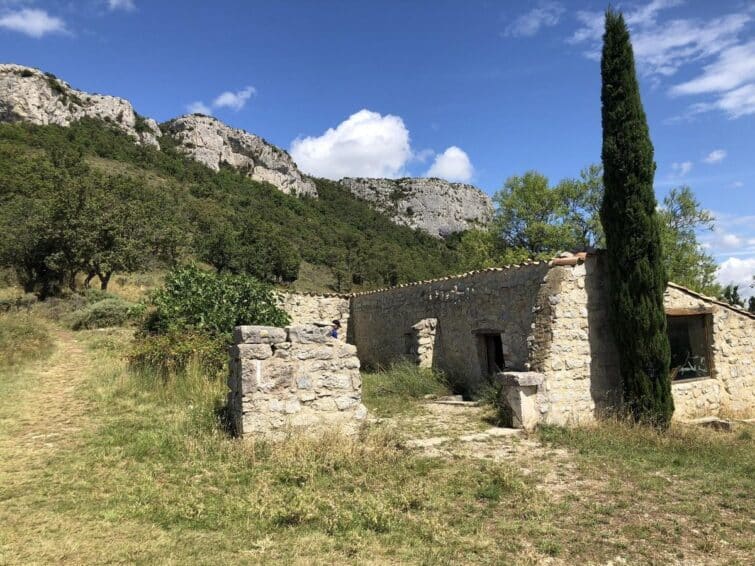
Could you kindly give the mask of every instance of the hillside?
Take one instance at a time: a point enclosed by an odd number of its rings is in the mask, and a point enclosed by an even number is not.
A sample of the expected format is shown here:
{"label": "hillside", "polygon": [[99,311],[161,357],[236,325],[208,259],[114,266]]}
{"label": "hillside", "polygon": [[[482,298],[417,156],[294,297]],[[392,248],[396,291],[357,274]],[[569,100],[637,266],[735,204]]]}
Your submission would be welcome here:
{"label": "hillside", "polygon": [[[276,282],[310,290],[337,291],[375,287],[437,276],[458,270],[459,260],[454,239],[444,241],[396,224],[335,182],[314,180],[319,198],[296,197],[283,193],[266,183],[258,182],[224,165],[217,172],[181,154],[168,136],[162,136],[160,149],[144,144],[134,144],[130,134],[103,121],[84,118],[67,125],[0,124],[0,200],[8,227],[18,226],[9,212],[17,209],[22,224],[32,226],[32,213],[50,209],[50,199],[66,186],[73,190],[89,180],[92,186],[111,187],[109,195],[129,195],[126,210],[144,209],[148,222],[163,228],[160,238],[169,237],[169,246],[162,242],[142,268],[161,258],[166,262],[195,258],[225,270],[246,272]],[[299,279],[300,265],[302,274],[317,274],[317,280]]]}
{"label": "hillside", "polygon": [[[171,148],[217,172],[222,167],[230,167],[252,180],[267,183],[284,193],[317,198],[318,193],[314,182],[300,171],[289,154],[259,136],[230,126],[211,116],[192,114],[170,120],[159,126],[153,119],[139,115],[128,101],[115,96],[92,94],[76,89],[53,74],[20,65],[0,64],[0,123],[25,123],[39,125],[56,125],[66,127],[87,119],[94,119],[105,123],[114,130],[127,134],[132,142],[159,150]],[[434,179],[404,179],[397,181],[386,179],[345,179],[340,183],[354,194],[388,216],[393,223],[419,229],[435,237],[443,237],[485,224],[490,220],[492,209],[491,199],[476,187]]]}

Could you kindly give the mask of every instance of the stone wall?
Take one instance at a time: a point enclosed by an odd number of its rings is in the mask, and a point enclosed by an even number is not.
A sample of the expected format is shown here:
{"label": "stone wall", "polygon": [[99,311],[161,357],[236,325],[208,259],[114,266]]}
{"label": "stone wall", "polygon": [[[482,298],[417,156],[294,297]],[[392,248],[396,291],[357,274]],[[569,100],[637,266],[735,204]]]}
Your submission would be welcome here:
{"label": "stone wall", "polygon": [[[540,309],[535,318],[530,354],[531,369],[544,374],[544,382],[537,395],[537,405],[541,415],[541,422],[564,425],[588,422],[621,406],[622,388],[618,358],[608,318],[608,280],[602,256],[588,256],[587,261],[571,266],[553,267],[547,275],[541,290]],[[664,301],[666,309],[702,309],[712,312],[711,354],[713,369],[710,377],[691,380],[677,380],[671,384],[676,408],[674,418],[683,419],[714,415],[739,414],[752,416],[755,411],[755,319],[748,314],[670,283]]]}
{"label": "stone wall", "polygon": [[279,305],[291,316],[291,325],[307,325],[311,324],[330,325],[333,320],[340,320],[341,326],[339,333],[339,339],[346,340],[348,333],[348,323],[350,315],[350,300],[348,296],[342,295],[324,295],[284,293],[279,295],[280,299]]}
{"label": "stone wall", "polygon": [[425,319],[437,319],[432,353],[434,367],[445,372],[466,391],[475,391],[482,385],[486,374],[480,337],[485,334],[496,334],[501,336],[505,368],[516,370],[528,369],[528,343],[535,305],[541,283],[548,270],[548,264],[541,263],[506,269],[494,269],[427,282],[406,285],[386,290],[357,294],[352,298],[350,323],[352,340],[358,346],[361,362],[371,366],[384,366],[411,355],[411,346],[416,331],[413,327]]}
{"label": "stone wall", "polygon": [[543,422],[564,425],[591,422],[599,413],[610,411],[620,405],[622,390],[618,359],[608,321],[608,289],[601,258],[597,256],[589,256],[587,260],[573,265],[552,267],[545,279],[539,303],[544,306],[536,317],[530,351],[532,370],[542,373],[545,378],[537,400]]}
{"label": "stone wall", "polygon": [[277,438],[296,428],[311,432],[327,428],[353,433],[366,416],[367,410],[361,403],[361,380],[355,346],[330,338],[327,328],[311,325],[282,328],[255,326],[236,327],[234,334],[235,345],[230,348],[229,394],[228,399],[237,433],[242,436],[259,436]]}
{"label": "stone wall", "polygon": [[708,309],[712,311],[712,334],[711,338],[712,374],[710,378],[675,381],[672,386],[676,408],[675,416],[687,418],[714,415],[743,415],[751,417],[755,414],[755,317],[744,312],[735,310],[724,304],[704,297],[670,283],[665,295],[666,308]]}

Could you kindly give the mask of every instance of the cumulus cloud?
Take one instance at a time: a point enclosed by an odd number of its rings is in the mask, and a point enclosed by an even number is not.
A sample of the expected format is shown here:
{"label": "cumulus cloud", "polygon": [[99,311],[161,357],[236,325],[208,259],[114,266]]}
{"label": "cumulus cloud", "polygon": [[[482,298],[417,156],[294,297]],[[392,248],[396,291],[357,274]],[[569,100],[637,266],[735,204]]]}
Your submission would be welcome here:
{"label": "cumulus cloud", "polygon": [[474,169],[468,155],[463,150],[456,146],[451,146],[442,153],[437,155],[432,165],[424,176],[431,177],[437,177],[445,179],[449,181],[466,182],[470,181],[474,173]]}
{"label": "cumulus cloud", "polygon": [[112,11],[120,10],[127,11],[134,11],[136,7],[133,0],[107,0],[108,8]]}
{"label": "cumulus cloud", "polygon": [[542,28],[555,26],[559,21],[565,9],[560,3],[552,1],[540,1],[536,7],[518,17],[510,24],[505,28],[504,35],[516,37],[530,37],[535,35]]}
{"label": "cumulus cloud", "polygon": [[256,93],[256,89],[250,85],[236,92],[227,91],[222,93],[216,97],[212,104],[216,108],[229,108],[239,112],[244,107],[249,99]]}
{"label": "cumulus cloud", "polygon": [[409,132],[401,118],[390,114],[384,116],[378,113],[363,108],[350,116],[334,128],[329,128],[322,135],[296,138],[291,144],[290,153],[300,169],[309,174],[332,179],[339,179],[343,177],[382,177],[395,178],[405,174],[405,166],[412,157]]}
{"label": "cumulus cloud", "polygon": [[740,296],[746,298],[755,295],[755,290],[752,286],[755,273],[755,258],[747,258],[743,259],[735,257],[730,257],[719,265],[717,273],[717,279],[720,284],[725,285],[732,283],[740,285]]}
{"label": "cumulus cloud", "polygon": [[208,115],[212,115],[213,109],[224,108],[228,108],[237,112],[241,110],[252,96],[256,93],[256,89],[252,86],[248,86],[238,91],[225,91],[216,97],[211,104],[207,104],[202,101],[194,101],[186,106],[188,112],[193,113],[199,113]]}
{"label": "cumulus cloud", "polygon": [[46,35],[56,33],[65,33],[67,30],[64,21],[57,17],[49,15],[45,10],[24,8],[19,10],[11,11],[0,15],[0,27],[21,33],[34,38],[40,38]]}
{"label": "cumulus cloud", "polygon": [[684,162],[675,162],[671,164],[672,175],[675,177],[683,177],[687,175],[691,171],[693,167],[693,163],[690,161],[686,161]]}
{"label": "cumulus cloud", "polygon": [[200,101],[196,101],[191,103],[186,106],[187,111],[192,114],[196,113],[208,115],[212,115],[212,109],[202,102]]}
{"label": "cumulus cloud", "polygon": [[717,149],[710,152],[703,160],[706,164],[715,164],[719,163],[725,159],[727,155],[726,151],[722,149]]}

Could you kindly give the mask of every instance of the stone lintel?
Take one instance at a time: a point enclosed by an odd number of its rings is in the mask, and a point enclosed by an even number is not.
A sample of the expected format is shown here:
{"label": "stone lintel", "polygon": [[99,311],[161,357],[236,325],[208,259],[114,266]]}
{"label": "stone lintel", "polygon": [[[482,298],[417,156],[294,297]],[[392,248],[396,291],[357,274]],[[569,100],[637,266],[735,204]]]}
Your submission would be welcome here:
{"label": "stone lintel", "polygon": [[544,382],[544,375],[536,372],[521,372],[507,371],[496,374],[496,378],[502,385],[512,387],[536,387],[542,385]]}
{"label": "stone lintel", "polygon": [[265,326],[238,326],[234,328],[234,333],[233,337],[236,344],[274,344],[286,341],[286,331],[281,328]]}

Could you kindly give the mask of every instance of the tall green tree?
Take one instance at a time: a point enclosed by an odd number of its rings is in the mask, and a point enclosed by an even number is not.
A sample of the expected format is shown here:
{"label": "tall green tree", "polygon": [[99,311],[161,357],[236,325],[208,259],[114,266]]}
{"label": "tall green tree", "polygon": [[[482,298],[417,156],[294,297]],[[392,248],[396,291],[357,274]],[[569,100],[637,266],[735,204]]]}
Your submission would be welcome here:
{"label": "tall green tree", "polygon": [[653,185],[655,169],[652,144],[640,95],[629,32],[622,14],[609,9],[606,13],[604,41],[601,64],[602,78],[602,117],[603,135],[602,158],[604,173],[605,194],[601,208],[601,217],[606,239],[608,270],[611,290],[610,305],[610,319],[619,354],[625,405],[635,420],[659,426],[666,426],[674,412],[669,373],[670,351],[663,300],[667,280],[662,253],[661,231]]}
{"label": "tall green tree", "polygon": [[702,207],[689,186],[682,186],[671,190],[664,200],[659,212],[664,258],[669,280],[709,295],[716,295],[720,293],[720,288],[715,279],[717,268],[714,258],[706,253],[698,241],[697,236],[698,231],[713,231],[715,217]]}

